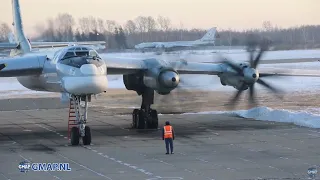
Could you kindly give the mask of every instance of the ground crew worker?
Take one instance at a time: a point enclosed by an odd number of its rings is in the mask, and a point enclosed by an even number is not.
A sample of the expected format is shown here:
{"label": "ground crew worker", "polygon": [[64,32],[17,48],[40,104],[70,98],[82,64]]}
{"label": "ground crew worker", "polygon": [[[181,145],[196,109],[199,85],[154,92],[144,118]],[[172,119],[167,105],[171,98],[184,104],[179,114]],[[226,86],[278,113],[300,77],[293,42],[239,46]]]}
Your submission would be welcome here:
{"label": "ground crew worker", "polygon": [[166,121],[165,125],[162,132],[163,132],[162,135],[164,141],[165,139],[166,150],[166,154],[169,154],[169,144],[170,146],[171,154],[174,154],[173,149],[173,141],[175,137],[173,127],[171,126],[169,121]]}

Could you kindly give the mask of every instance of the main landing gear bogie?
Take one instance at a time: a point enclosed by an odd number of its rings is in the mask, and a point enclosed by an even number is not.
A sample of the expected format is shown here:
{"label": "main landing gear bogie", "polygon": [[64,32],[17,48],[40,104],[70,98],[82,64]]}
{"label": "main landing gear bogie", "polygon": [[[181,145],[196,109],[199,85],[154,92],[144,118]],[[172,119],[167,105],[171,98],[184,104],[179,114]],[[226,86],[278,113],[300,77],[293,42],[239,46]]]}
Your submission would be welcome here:
{"label": "main landing gear bogie", "polygon": [[134,109],[132,115],[132,128],[135,129],[158,129],[158,112],[150,107],[154,100],[154,90],[149,88],[145,88],[141,95],[142,95],[142,101],[141,108],[139,109]]}
{"label": "main landing gear bogie", "polygon": [[135,129],[157,129],[158,127],[158,114],[156,110],[150,109],[147,113],[145,110],[141,109],[135,109],[133,110],[132,119],[132,128]]}

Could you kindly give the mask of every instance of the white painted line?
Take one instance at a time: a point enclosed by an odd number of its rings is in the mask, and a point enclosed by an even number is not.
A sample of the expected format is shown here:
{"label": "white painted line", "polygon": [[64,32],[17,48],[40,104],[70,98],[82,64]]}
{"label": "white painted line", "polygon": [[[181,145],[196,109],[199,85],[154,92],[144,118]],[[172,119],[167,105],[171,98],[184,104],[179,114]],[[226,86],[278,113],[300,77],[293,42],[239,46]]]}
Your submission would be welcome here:
{"label": "white painted line", "polygon": [[89,168],[88,167],[74,161],[66,157],[61,154],[56,152],[57,154],[65,159],[67,159],[67,160],[72,162],[80,166],[81,167],[82,167],[90,171],[99,176],[103,177],[107,179],[112,180],[111,178],[101,173],[95,171]]}

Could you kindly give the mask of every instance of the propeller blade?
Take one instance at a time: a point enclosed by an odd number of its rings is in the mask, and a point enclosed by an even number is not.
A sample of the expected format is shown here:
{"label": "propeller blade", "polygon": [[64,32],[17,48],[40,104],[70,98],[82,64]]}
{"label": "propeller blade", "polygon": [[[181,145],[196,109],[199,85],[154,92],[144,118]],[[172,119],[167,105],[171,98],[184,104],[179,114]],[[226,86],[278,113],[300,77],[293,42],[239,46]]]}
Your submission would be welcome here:
{"label": "propeller blade", "polygon": [[243,72],[242,69],[231,62],[227,60],[225,60],[221,62],[229,66],[237,72],[237,73],[242,75]]}
{"label": "propeller blade", "polygon": [[265,87],[270,90],[274,93],[280,98],[282,98],[282,96],[278,95],[282,93],[281,91],[271,86],[271,85],[260,79],[259,80],[258,78],[257,83]]}
{"label": "propeller blade", "polygon": [[253,67],[254,65],[254,61],[253,57],[254,55],[254,51],[251,49],[249,53],[250,57],[249,56],[250,60],[249,58],[250,64],[250,66]]}
{"label": "propeller blade", "polygon": [[249,103],[253,105],[257,104],[256,103],[255,99],[255,95],[254,84],[252,84],[249,88]]}
{"label": "propeller blade", "polygon": [[253,64],[254,65],[250,67],[254,68],[258,68],[257,67],[261,59],[262,54],[263,56],[264,50],[261,49],[254,61]]}
{"label": "propeller blade", "polygon": [[263,39],[261,43],[259,44],[260,48],[260,51],[256,58],[254,62],[254,66],[251,67],[256,68],[258,65],[260,61],[262,56],[265,52],[266,51],[268,50],[269,46],[269,41],[267,39]]}
{"label": "propeller blade", "polygon": [[235,96],[232,98],[228,104],[229,107],[233,108],[236,104],[239,99],[239,98],[243,91],[242,90],[238,90]]}
{"label": "propeller blade", "polygon": [[218,54],[220,60],[217,62],[223,63],[221,64],[225,64],[229,66],[233,69],[239,74],[242,74],[242,69],[236,65],[234,64],[229,60],[221,55],[221,53],[217,53],[217,56]]}
{"label": "propeller blade", "polygon": [[274,76],[281,77],[277,74],[265,73],[264,73],[259,73],[259,77],[261,78],[262,77],[276,77]]}
{"label": "propeller blade", "polygon": [[0,71],[6,67],[6,64],[0,64]]}

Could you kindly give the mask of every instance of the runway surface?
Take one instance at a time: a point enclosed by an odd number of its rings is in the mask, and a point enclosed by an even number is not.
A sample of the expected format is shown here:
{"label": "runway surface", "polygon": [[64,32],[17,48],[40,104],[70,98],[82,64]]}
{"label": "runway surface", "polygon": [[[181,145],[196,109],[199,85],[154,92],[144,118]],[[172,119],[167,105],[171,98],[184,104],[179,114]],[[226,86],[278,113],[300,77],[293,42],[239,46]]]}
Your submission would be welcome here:
{"label": "runway surface", "polygon": [[[56,98],[30,98],[27,99],[0,100],[1,109],[0,124],[0,179],[10,180],[21,179],[25,180],[62,179],[87,179],[138,180],[175,179],[193,180],[220,179],[224,180],[243,179],[307,179],[307,169],[320,164],[320,130],[306,128],[284,123],[267,122],[222,115],[160,115],[160,128],[167,119],[171,121],[176,131],[175,154],[171,155],[165,155],[165,147],[160,134],[161,130],[130,130],[131,116],[132,109],[125,110],[128,114],[115,115],[109,112],[101,106],[90,106],[88,125],[92,128],[92,146],[85,146],[71,147],[67,138],[67,105],[60,105],[60,100]],[[20,173],[17,165],[24,160],[28,160],[32,162],[70,162],[71,172],[34,172]]]}

